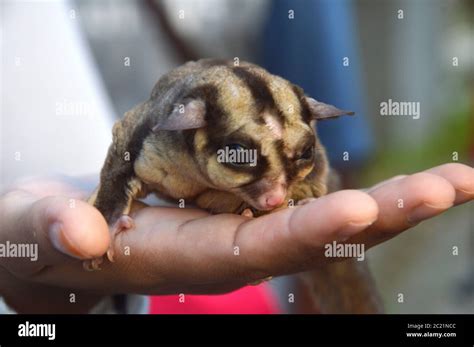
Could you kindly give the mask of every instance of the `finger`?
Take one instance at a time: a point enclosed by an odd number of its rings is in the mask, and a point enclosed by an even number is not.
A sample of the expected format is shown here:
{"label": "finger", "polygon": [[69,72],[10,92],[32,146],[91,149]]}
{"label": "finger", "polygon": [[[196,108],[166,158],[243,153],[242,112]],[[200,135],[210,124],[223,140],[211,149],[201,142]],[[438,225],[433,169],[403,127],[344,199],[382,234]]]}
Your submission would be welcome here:
{"label": "finger", "polygon": [[[17,313],[30,314],[52,313],[65,314],[77,313],[82,314],[88,313],[97,303],[102,298],[87,292],[69,288],[65,289],[57,286],[52,286],[21,279],[11,273],[0,267],[0,271],[1,295],[6,304]],[[72,292],[81,300],[79,305],[71,304],[70,296]]]}
{"label": "finger", "polygon": [[440,176],[449,181],[454,188],[456,192],[456,197],[454,203],[456,205],[464,203],[474,199],[474,168],[470,167],[466,165],[455,163],[451,163],[435,167],[428,170],[426,172]]}
{"label": "finger", "polygon": [[45,266],[69,260],[66,255],[77,258],[88,258],[100,256],[106,251],[109,243],[109,235],[107,226],[102,216],[96,209],[82,201],[61,197],[49,197],[38,200],[32,195],[22,191],[13,191],[2,198],[0,209],[2,216],[2,231],[0,235],[0,241],[4,244],[8,243],[17,247],[21,245],[31,245],[30,252],[34,252],[35,246],[37,251],[37,259],[32,262],[32,258],[5,258],[2,264],[13,271],[17,272],[37,270]]}
{"label": "finger", "polygon": [[[105,292],[117,291],[162,294],[168,293],[209,291],[209,288],[230,290],[269,275],[280,275],[313,267],[316,258],[323,258],[323,248],[325,243],[335,240],[343,240],[365,228],[377,218],[377,205],[370,196],[359,191],[339,191],[303,206],[279,211],[272,214],[250,220],[242,216],[229,214],[212,215],[200,210],[161,208],[144,208],[134,218],[137,229],[118,234],[116,242],[115,264],[104,263],[101,271],[89,273],[70,267],[44,273],[36,280],[64,286],[93,289]],[[63,276],[66,271],[71,276]]]}
{"label": "finger", "polygon": [[368,193],[369,193],[387,184],[392,183],[399,180],[404,178],[408,176],[406,175],[398,175],[386,180],[381,182],[367,189],[364,189],[362,190]]}
{"label": "finger", "polygon": [[148,247],[154,247],[161,264],[160,275],[170,282],[186,279],[196,283],[204,281],[209,283],[223,281],[231,281],[239,278],[249,281],[270,275],[278,275],[302,269],[310,265],[315,256],[322,256],[321,251],[326,243],[335,240],[343,240],[365,228],[377,218],[377,206],[371,197],[359,191],[341,191],[319,199],[304,206],[284,210],[255,219],[249,220],[240,216],[226,214],[193,219],[177,227],[178,232],[169,239],[164,233],[160,236],[156,233],[157,242],[149,242]]}
{"label": "finger", "polygon": [[87,191],[92,191],[91,187],[87,186],[84,182],[88,182],[88,180],[74,178],[74,182],[69,176],[54,176],[38,176],[24,177],[19,179],[10,187],[9,191],[21,190],[29,193],[37,198],[41,198],[54,195],[67,196],[73,198],[86,200],[87,196]]}
{"label": "finger", "polygon": [[401,232],[426,219],[436,216],[452,206],[454,202],[456,194],[454,189],[450,182],[439,176],[428,173],[419,173],[397,180],[388,183],[370,192],[370,194],[375,200],[379,207],[379,217],[375,223],[366,230],[352,238],[348,242],[361,242],[370,247],[395,236]]}

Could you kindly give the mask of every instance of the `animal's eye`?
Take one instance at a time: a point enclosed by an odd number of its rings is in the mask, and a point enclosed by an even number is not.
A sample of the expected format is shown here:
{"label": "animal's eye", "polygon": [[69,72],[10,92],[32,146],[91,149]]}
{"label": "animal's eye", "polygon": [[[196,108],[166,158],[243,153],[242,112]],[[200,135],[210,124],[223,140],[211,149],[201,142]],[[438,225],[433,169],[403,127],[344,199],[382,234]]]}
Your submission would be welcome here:
{"label": "animal's eye", "polygon": [[248,149],[244,146],[240,144],[234,143],[233,144],[229,144],[225,146],[227,147],[231,150],[236,151],[244,151]]}
{"label": "animal's eye", "polygon": [[314,150],[313,146],[309,146],[304,150],[298,159],[307,160],[312,159]]}
{"label": "animal's eye", "polygon": [[227,144],[223,149],[218,150],[218,156],[217,158],[218,162],[225,163],[234,166],[256,166],[257,154],[255,149],[249,149],[243,145],[236,143]]}

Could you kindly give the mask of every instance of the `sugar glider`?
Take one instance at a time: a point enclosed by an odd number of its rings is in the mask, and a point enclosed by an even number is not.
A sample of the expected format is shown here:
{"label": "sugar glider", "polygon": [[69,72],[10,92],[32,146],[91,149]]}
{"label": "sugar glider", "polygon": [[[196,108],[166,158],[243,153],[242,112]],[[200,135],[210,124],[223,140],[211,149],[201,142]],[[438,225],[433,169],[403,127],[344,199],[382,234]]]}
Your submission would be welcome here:
{"label": "sugar glider", "polygon": [[[288,202],[297,202],[319,197],[327,193],[329,181],[331,177],[325,151],[315,131],[315,122],[353,113],[339,109],[306,96],[301,88],[280,77],[271,74],[259,66],[242,61],[236,65],[233,61],[206,59],[187,63],[164,75],[156,84],[149,99],[128,112],[113,126],[113,139],[100,175],[100,184],[89,200],[104,216],[111,228],[112,236],[133,227],[133,220],[128,216],[134,201],[152,193],[162,198],[176,201],[182,199],[212,213],[231,213],[259,215],[287,206]],[[380,310],[379,300],[370,276],[364,265],[351,260],[323,266],[309,273],[314,291],[314,297],[322,312],[376,312]],[[92,269],[97,268],[100,262],[94,260],[86,265]],[[108,258],[113,260],[113,252],[110,248]]]}

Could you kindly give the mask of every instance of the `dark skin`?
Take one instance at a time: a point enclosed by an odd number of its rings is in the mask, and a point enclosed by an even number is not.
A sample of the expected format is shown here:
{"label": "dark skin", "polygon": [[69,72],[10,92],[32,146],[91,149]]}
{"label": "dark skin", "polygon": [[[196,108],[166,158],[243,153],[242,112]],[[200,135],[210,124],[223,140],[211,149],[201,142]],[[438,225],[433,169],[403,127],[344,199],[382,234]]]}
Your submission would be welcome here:
{"label": "dark skin", "polygon": [[[0,198],[0,242],[39,243],[39,259],[35,262],[18,258],[0,258],[0,295],[19,313],[87,313],[102,297],[120,292],[151,294],[190,293],[224,293],[271,275],[278,276],[311,269],[328,260],[324,255],[324,244],[334,241],[361,242],[369,248],[386,241],[424,220],[442,213],[453,206],[471,201],[474,197],[474,168],[459,164],[447,164],[408,176],[399,176],[384,182],[367,191],[346,190],[330,194],[305,205],[283,210],[257,218],[229,214],[211,215],[202,210],[153,207],[137,208],[132,215],[137,227],[133,230],[119,234],[115,244],[116,263],[104,262],[101,271],[87,272],[82,269],[82,260],[103,256],[109,245],[110,239],[107,224],[98,210],[83,201],[90,193],[58,180],[33,180],[14,187]],[[49,231],[55,222],[60,223],[56,240]],[[404,209],[396,207],[398,198],[404,198]],[[76,304],[69,303],[70,292],[76,294]],[[127,256],[121,250],[129,245],[131,255]],[[239,246],[239,256],[234,255],[234,246]],[[70,208],[72,198],[75,206]],[[62,251],[53,245],[58,244]]]}

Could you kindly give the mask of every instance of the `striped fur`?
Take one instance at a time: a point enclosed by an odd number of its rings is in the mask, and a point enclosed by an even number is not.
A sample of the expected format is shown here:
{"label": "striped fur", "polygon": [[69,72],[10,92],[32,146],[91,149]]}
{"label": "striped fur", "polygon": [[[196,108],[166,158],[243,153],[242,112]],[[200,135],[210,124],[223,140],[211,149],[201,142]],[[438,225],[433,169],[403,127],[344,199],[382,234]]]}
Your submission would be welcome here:
{"label": "striped fur", "polygon": [[[227,212],[238,212],[246,206],[252,206],[254,201],[272,182],[284,173],[289,199],[299,200],[308,196],[319,196],[325,193],[327,165],[324,149],[319,142],[307,117],[308,108],[301,95],[295,92],[296,87],[286,80],[270,74],[260,67],[243,62],[237,67],[228,62],[207,60],[186,64],[163,77],[154,89],[150,100],[146,102],[156,113],[146,115],[152,124],[159,122],[170,113],[174,105],[185,99],[199,99],[206,103],[206,127],[175,132],[163,131],[151,132],[144,139],[141,155],[134,165],[136,175],[143,181],[150,191],[155,191],[159,196],[176,200],[181,199],[196,202],[198,206],[216,213]],[[256,167],[235,167],[223,165],[216,160],[218,150],[230,143],[245,143],[247,148],[256,149],[259,154]],[[314,161],[304,162],[296,159],[306,147],[313,145],[316,153]],[[226,202],[212,198],[212,191],[228,192]],[[280,137],[268,124],[274,124],[280,131]],[[311,182],[302,183],[311,172]],[[302,184],[308,187],[295,187]]]}
{"label": "striped fur", "polygon": [[[259,215],[258,197],[277,186],[286,191],[286,202],[290,199],[295,202],[310,197],[318,197],[327,193],[328,166],[325,151],[317,137],[312,122],[315,117],[302,89],[258,66],[243,62],[238,67],[227,61],[207,59],[188,63],[172,71],[160,79],[152,91],[150,99],[126,113],[124,118],[114,125],[113,141],[101,173],[101,184],[90,200],[104,215],[111,226],[120,215],[128,213],[134,200],[153,192],[160,197],[176,201],[182,199],[214,213],[238,213],[250,206]],[[234,142],[258,151],[256,167],[227,165],[217,161],[217,151]],[[205,114],[189,124],[201,124],[194,128],[185,127],[181,130],[160,130],[172,113],[180,122],[177,106],[189,105],[191,99],[205,105]],[[313,157],[308,160],[300,158],[309,149],[313,148]],[[195,106],[189,113],[193,117],[197,116]],[[335,116],[348,113],[331,108],[336,111]]]}

